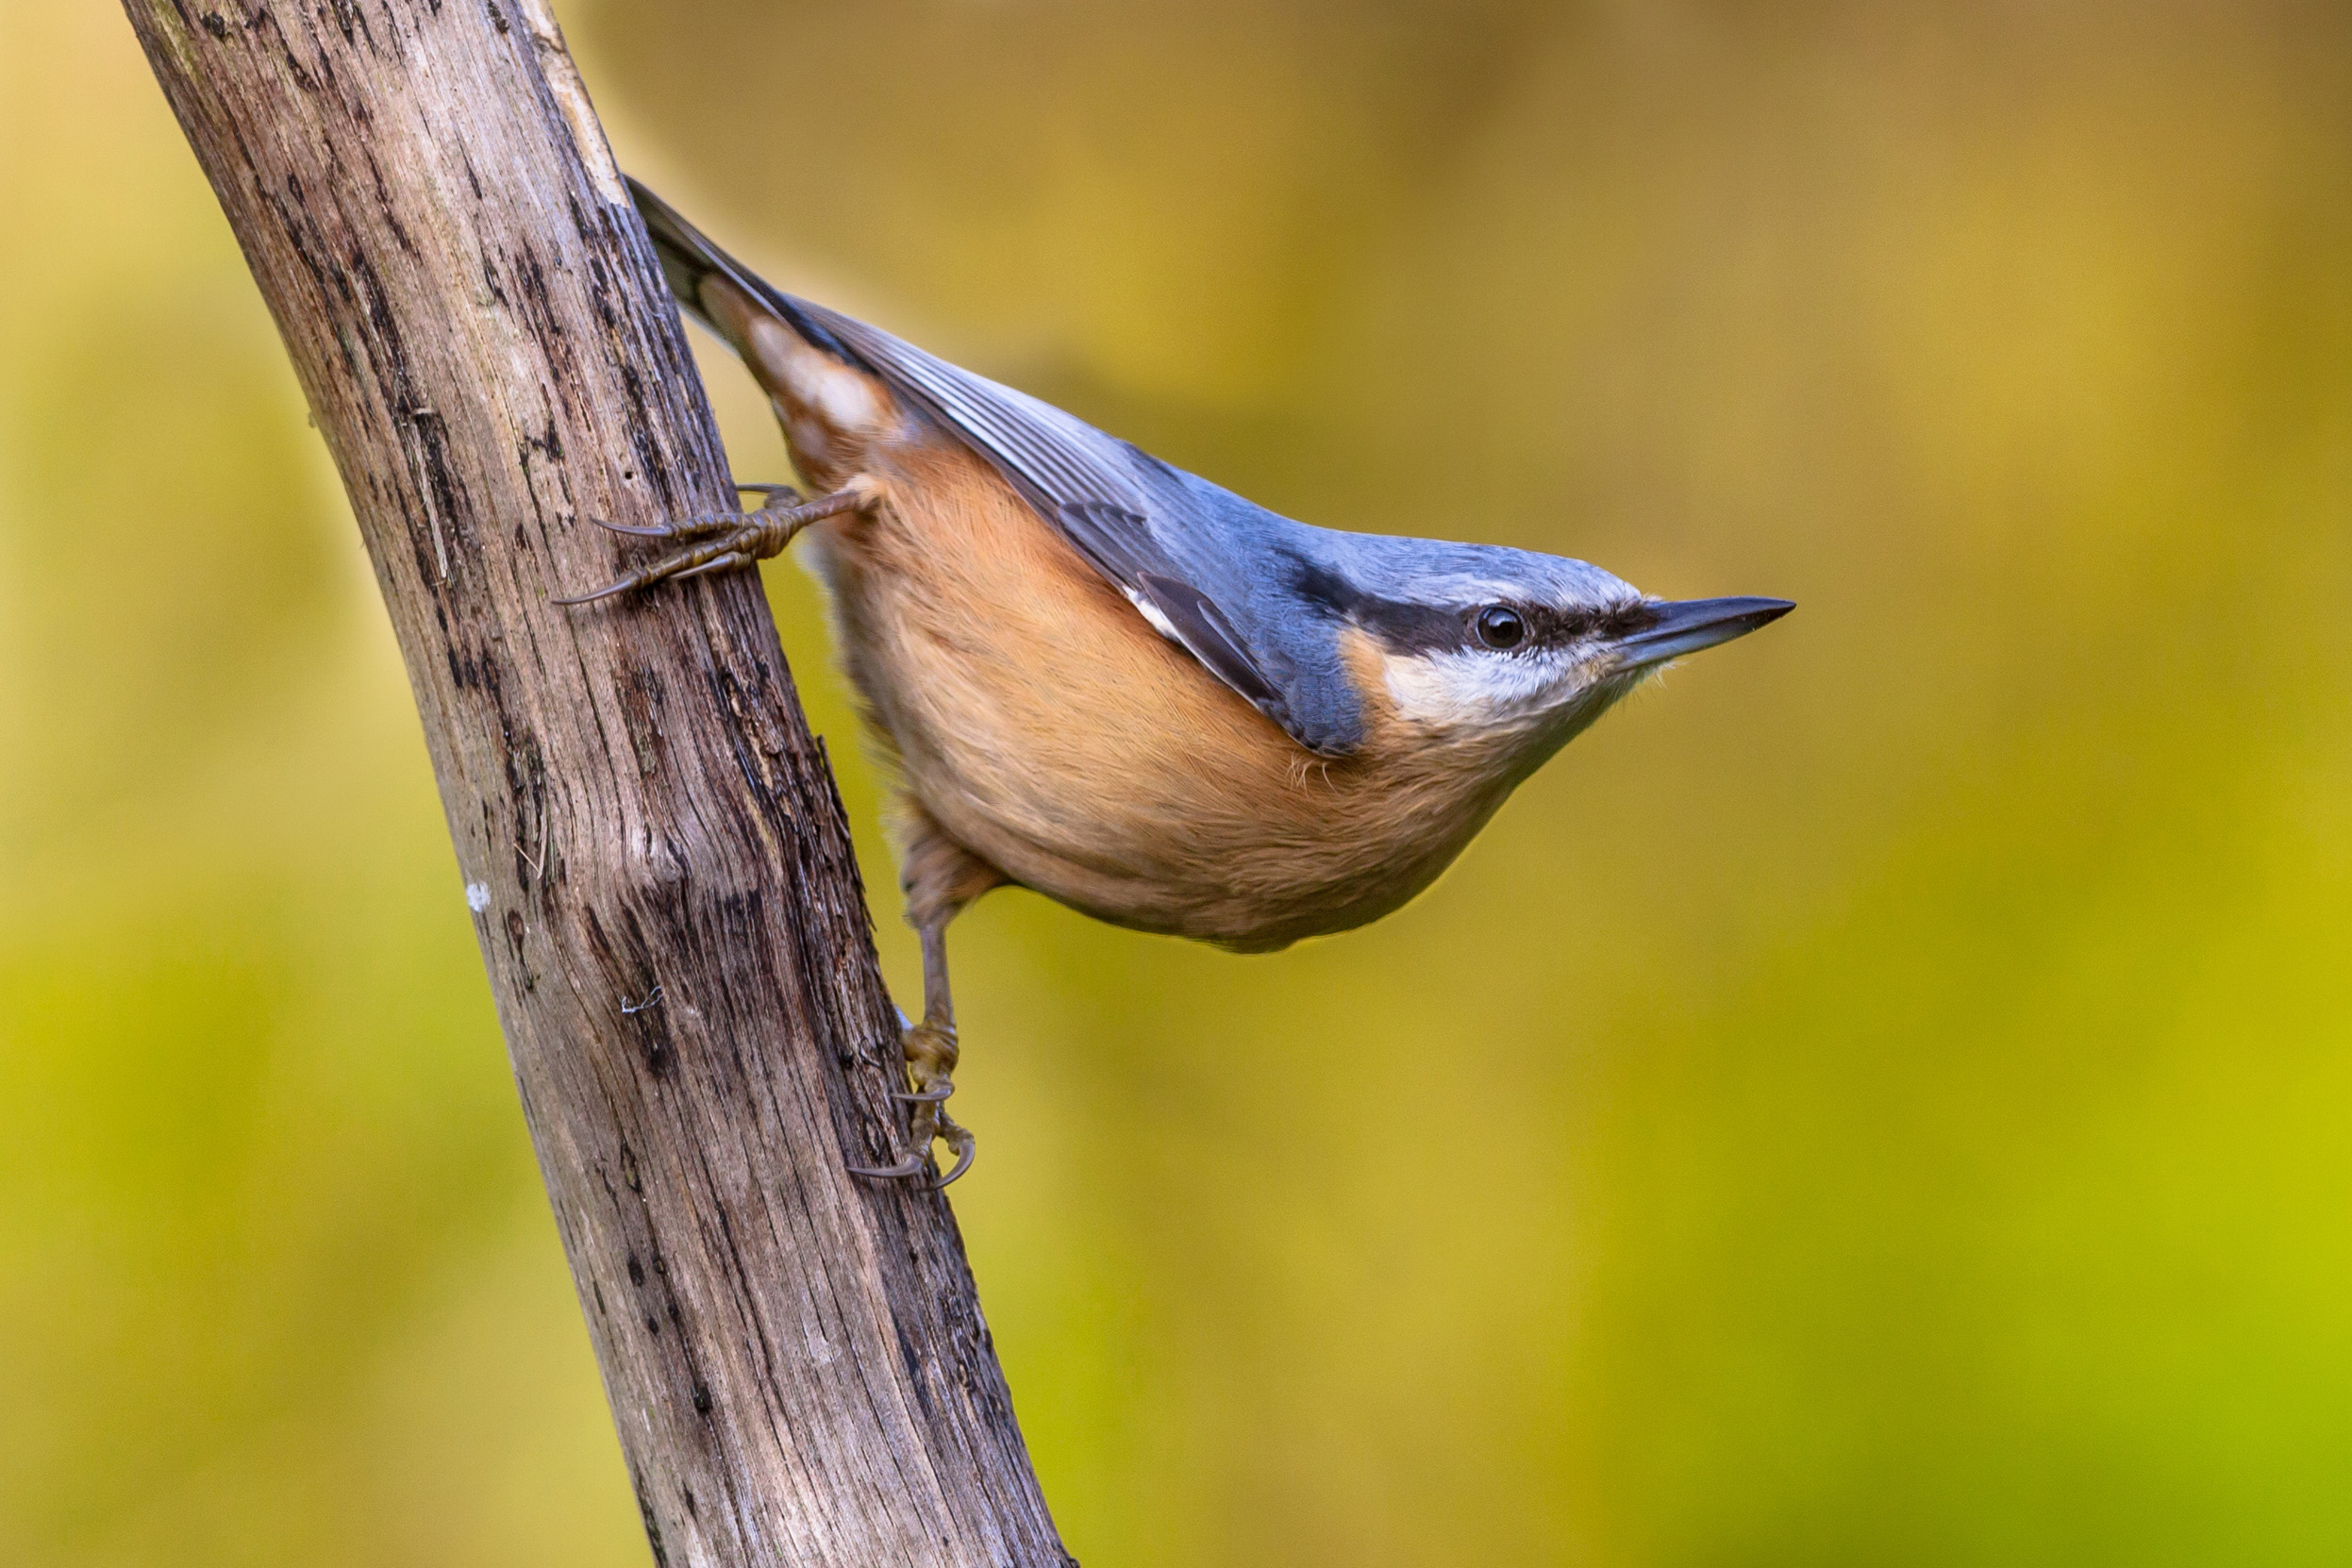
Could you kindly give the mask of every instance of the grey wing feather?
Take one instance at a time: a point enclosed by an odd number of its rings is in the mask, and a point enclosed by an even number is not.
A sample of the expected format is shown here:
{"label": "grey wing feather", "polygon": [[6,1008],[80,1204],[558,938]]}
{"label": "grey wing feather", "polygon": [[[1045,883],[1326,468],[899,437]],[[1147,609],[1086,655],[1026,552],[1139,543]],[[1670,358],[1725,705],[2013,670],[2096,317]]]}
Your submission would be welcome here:
{"label": "grey wing feather", "polygon": [[1049,405],[966,372],[873,326],[807,302],[793,302],[858,359],[945,425],[975,443],[1049,516],[1066,506],[1105,505],[1136,510],[1145,502],[1139,486],[1093,448],[1109,442],[1099,432]]}
{"label": "grey wing feather", "polygon": [[1143,574],[1140,588],[1176,630],[1177,640],[1229,686],[1260,709],[1278,712],[1285,709],[1281,695],[1243,645],[1239,633],[1212,600],[1190,584],[1156,573]]}
{"label": "grey wing feather", "polygon": [[[859,360],[987,458],[1159,629],[1309,750],[1331,756],[1352,750],[1361,738],[1356,700],[1335,656],[1306,660],[1271,644],[1264,617],[1251,613],[1252,561],[1233,559],[1232,539],[1209,532],[1209,522],[1176,472],[1052,406],[959,369],[872,326],[803,301],[793,302]],[[1297,691],[1310,661],[1319,691]]]}
{"label": "grey wing feather", "polygon": [[[1310,750],[1332,756],[1353,749],[1362,736],[1357,700],[1328,635],[1308,646],[1286,646],[1285,638],[1301,631],[1253,604],[1253,591],[1263,587],[1249,559],[1235,559],[1234,540],[1215,525],[1241,509],[1282,529],[1298,527],[1174,470],[1043,401],[967,372],[871,325],[783,292],[734,262],[657,196],[632,180],[630,184],[675,292],[695,306],[700,278],[716,270],[765,303],[809,342],[880,376],[896,393],[957,435],[987,460],[1159,629]],[[1205,510],[1196,491],[1213,498]]]}

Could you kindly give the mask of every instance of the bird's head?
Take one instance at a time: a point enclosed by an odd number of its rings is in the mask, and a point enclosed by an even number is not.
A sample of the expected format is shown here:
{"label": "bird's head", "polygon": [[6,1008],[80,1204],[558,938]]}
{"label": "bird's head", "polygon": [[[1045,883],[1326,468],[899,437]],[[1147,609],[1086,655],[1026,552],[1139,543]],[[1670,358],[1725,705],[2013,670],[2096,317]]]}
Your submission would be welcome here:
{"label": "bird's head", "polygon": [[1670,601],[1649,598],[1608,572],[1581,561],[1500,547],[1358,535],[1344,559],[1307,576],[1301,586],[1361,632],[1359,680],[1376,680],[1394,717],[1433,742],[1469,744],[1502,760],[1514,776],[1525,776],[1626,692],[1671,661],[1751,632],[1793,609],[1791,601],[1753,596]]}

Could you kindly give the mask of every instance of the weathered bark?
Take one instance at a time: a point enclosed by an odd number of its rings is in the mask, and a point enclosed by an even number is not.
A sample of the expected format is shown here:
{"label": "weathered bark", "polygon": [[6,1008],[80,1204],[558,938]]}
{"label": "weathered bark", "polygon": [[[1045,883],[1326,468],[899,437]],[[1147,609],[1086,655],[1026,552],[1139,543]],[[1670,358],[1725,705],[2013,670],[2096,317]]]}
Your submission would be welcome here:
{"label": "weathered bark", "polygon": [[755,578],[717,576],[585,611],[549,606],[547,592],[609,579],[629,549],[584,519],[646,523],[731,505],[717,433],[655,262],[544,0],[125,0],[131,21],[245,251],[344,480],[407,662],[523,1101],[657,1560],[688,1564],[1059,1564],[1067,1562],[1036,1488],[945,1199],[905,1184],[860,1181],[842,1167],[894,1159],[895,1034],[838,797],[803,719]]}

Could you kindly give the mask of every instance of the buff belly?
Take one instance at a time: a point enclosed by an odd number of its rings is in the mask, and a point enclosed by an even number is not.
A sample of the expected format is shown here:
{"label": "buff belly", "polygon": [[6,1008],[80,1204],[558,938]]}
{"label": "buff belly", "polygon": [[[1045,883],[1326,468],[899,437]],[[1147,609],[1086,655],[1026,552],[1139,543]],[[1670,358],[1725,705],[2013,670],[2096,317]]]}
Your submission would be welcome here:
{"label": "buff belly", "polygon": [[865,470],[882,481],[888,500],[873,511],[823,526],[810,559],[831,593],[842,659],[906,791],[953,841],[1015,882],[1112,923],[1259,951],[1378,918],[1417,893],[1451,861],[1502,798],[1464,798],[1453,781],[1476,773],[1433,766],[1419,746],[1379,745],[1386,720],[1378,711],[1363,757],[1316,759],[1145,624],[1138,612],[989,469],[959,448],[905,443]]}

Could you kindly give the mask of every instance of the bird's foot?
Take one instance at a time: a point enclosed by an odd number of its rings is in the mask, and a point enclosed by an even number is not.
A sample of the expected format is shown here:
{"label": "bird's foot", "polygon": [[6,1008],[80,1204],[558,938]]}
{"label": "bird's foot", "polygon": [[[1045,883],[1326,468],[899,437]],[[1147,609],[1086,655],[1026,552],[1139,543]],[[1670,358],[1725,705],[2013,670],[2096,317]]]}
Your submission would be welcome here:
{"label": "bird's foot", "polygon": [[945,1142],[956,1155],[951,1168],[931,1186],[943,1189],[965,1174],[976,1157],[976,1145],[973,1134],[945,1114],[944,1102],[955,1093],[951,1074],[959,1055],[954,1025],[929,1022],[906,1028],[901,1044],[915,1087],[892,1093],[892,1099],[909,1106],[910,1155],[896,1164],[880,1168],[848,1167],[852,1175],[884,1178],[914,1177],[923,1174],[928,1165],[930,1148],[935,1142]]}
{"label": "bird's foot", "polygon": [[568,606],[589,603],[667,580],[740,568],[782,552],[801,530],[813,523],[866,505],[870,497],[863,489],[850,489],[805,502],[796,490],[787,485],[749,484],[737,486],[738,491],[762,495],[763,505],[755,510],[717,513],[649,526],[635,526],[590,519],[611,532],[675,542],[681,546],[613,582],[585,594],[553,598],[552,603]]}

